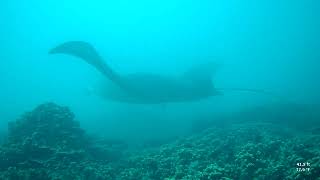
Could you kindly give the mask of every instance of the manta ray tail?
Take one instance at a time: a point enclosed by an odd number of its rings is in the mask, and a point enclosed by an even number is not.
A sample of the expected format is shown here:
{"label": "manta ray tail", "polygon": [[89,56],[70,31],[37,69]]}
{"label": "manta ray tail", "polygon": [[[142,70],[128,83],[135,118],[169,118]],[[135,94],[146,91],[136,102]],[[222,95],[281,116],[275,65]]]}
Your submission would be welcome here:
{"label": "manta ray tail", "polygon": [[81,41],[71,41],[67,42],[57,46],[49,51],[49,54],[65,54],[74,56],[79,58],[85,61],[89,64],[96,68],[96,69],[104,75],[109,79],[121,87],[123,87],[123,84],[119,75],[118,75],[106,64],[98,53],[93,46],[88,43]]}

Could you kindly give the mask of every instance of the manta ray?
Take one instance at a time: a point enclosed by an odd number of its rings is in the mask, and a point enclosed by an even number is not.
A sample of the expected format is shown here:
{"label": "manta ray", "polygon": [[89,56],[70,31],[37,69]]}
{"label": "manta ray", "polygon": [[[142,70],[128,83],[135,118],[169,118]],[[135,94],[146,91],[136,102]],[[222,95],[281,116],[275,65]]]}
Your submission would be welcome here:
{"label": "manta ray", "polygon": [[[208,98],[212,96],[223,95],[222,91],[226,90],[222,88],[215,88],[215,87],[212,81],[212,76],[215,72],[217,68],[217,64],[212,62],[205,63],[194,67],[190,69],[180,76],[176,77],[168,77],[163,75],[147,73],[121,74],[113,70],[103,59],[94,47],[89,43],[81,41],[70,41],[59,45],[50,50],[48,54],[64,54],[73,56],[83,60],[92,66],[113,83],[113,86],[102,86],[99,92],[104,97],[110,100],[127,103],[146,104],[154,104],[178,102],[190,102]],[[228,90],[239,91],[244,91],[269,94],[263,90],[236,88],[226,89]]]}

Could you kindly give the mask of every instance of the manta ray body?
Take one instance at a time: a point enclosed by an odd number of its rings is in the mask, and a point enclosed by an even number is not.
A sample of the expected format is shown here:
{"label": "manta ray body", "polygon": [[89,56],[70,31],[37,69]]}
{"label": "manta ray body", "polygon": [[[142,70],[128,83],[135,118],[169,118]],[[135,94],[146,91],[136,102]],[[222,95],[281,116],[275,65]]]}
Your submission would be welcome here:
{"label": "manta ray body", "polygon": [[[50,54],[64,54],[73,56],[83,60],[91,65],[101,73],[109,80],[113,83],[113,86],[102,85],[99,90],[99,94],[110,100],[129,103],[150,104],[154,104],[176,102],[185,102],[196,101],[213,96],[222,95],[221,90],[215,88],[211,77],[217,68],[217,63],[210,62],[193,67],[179,77],[169,77],[156,74],[140,73],[122,75],[111,69],[91,44],[81,41],[71,41],[59,45],[49,51]],[[260,92],[259,90],[249,89],[232,89],[234,90],[256,92]]]}

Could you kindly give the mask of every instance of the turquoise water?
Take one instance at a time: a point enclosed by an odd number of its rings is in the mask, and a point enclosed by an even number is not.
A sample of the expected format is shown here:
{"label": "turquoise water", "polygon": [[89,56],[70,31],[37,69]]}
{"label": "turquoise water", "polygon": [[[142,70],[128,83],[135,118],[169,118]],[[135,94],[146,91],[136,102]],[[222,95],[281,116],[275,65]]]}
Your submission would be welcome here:
{"label": "turquoise water", "polygon": [[[82,128],[90,134],[124,140],[131,144],[171,139],[184,136],[194,129],[195,124],[202,130],[205,126],[200,119],[209,116],[213,120],[258,107],[276,104],[292,104],[314,107],[319,104],[320,30],[320,1],[312,0],[301,1],[295,0],[264,0],[260,1],[248,0],[237,1],[207,0],[192,1],[188,0],[138,0],[134,1],[126,0],[109,1],[95,0],[88,1],[80,0],[15,1],[3,0],[0,4],[0,84],[0,112],[1,118],[0,131],[6,134],[8,122],[15,120],[24,112],[30,111],[40,104],[50,102],[69,107],[75,115]],[[174,78],[182,75],[189,69],[197,65],[213,61],[219,66],[212,77],[215,88],[245,88],[266,90],[274,95],[223,90],[223,95],[214,96],[190,102],[174,102],[150,104],[133,104],[107,100],[96,94],[95,90],[104,78],[97,70],[78,58],[62,55],[49,55],[49,51],[54,47],[67,41],[84,41],[93,45],[111,69],[121,75],[133,73],[150,73]],[[271,121],[275,124],[287,124],[279,121]],[[297,121],[309,121],[303,117]],[[259,120],[250,116],[251,121]],[[149,82],[148,87],[156,86]],[[320,112],[316,108],[315,113]]]}
{"label": "turquoise water", "polygon": [[101,76],[96,70],[85,63],[66,56],[49,56],[48,51],[55,46],[66,41],[75,40],[87,41],[93,44],[111,67],[120,73],[149,72],[167,75],[179,75],[195,64],[214,60],[221,65],[214,78],[215,86],[223,88],[233,87],[266,89],[298,103],[319,103],[318,67],[319,53],[319,2],[310,0],[306,1],[200,1],[112,1],[40,1],[30,0],[28,1],[1,1],[1,81],[2,86],[0,95],[2,104],[1,108],[2,126],[6,127],[6,122],[16,117],[21,113],[43,102],[52,101],[71,107],[86,127],[95,132],[108,132],[135,133],[135,129],[146,131],[156,128],[174,126],[174,132],[178,127],[186,126],[186,118],[209,112],[213,109],[219,111],[230,111],[266,101],[274,101],[269,97],[244,93],[225,92],[223,97],[214,97],[200,103],[168,104],[165,114],[158,105],[131,105],[108,102],[96,96],[90,96],[87,91]]}

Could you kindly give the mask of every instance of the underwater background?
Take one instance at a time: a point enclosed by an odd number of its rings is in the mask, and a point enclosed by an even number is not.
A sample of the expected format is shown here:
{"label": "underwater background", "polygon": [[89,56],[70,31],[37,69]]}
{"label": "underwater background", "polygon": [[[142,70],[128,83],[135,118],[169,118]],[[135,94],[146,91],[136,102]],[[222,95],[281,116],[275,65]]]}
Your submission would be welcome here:
{"label": "underwater background", "polygon": [[[167,0],[123,0],[111,1],[93,0],[89,1],[79,0],[16,1],[2,0],[0,4],[0,108],[0,133],[3,144],[0,155],[0,178],[6,179],[200,179],[320,179],[320,85],[319,81],[320,53],[320,1],[312,0],[259,0],[201,0],[197,1]],[[120,74],[142,72],[173,76],[179,76],[195,65],[212,61],[219,65],[213,77],[213,85],[218,88],[241,88],[262,89],[281,97],[256,93],[230,91],[198,101],[161,104],[134,104],[109,101],[89,92],[103,77],[98,71],[82,61],[69,56],[54,56],[47,53],[56,45],[73,40],[90,42],[95,47],[110,67]],[[297,163],[310,163],[310,166],[303,166]]]}

